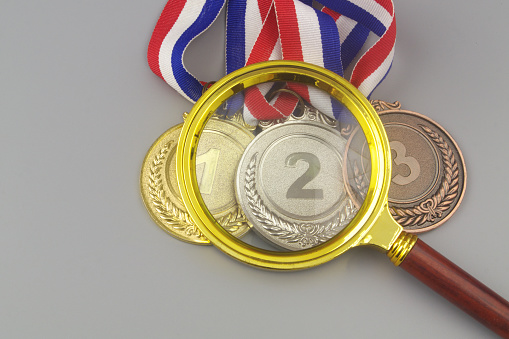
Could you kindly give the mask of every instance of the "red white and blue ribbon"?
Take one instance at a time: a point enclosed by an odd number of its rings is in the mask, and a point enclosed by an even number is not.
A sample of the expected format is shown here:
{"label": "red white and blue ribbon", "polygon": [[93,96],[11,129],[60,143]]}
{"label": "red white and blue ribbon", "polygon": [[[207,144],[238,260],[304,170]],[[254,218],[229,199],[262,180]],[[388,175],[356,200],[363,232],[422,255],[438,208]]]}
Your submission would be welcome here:
{"label": "red white and blue ribbon", "polygon": [[394,54],[394,49],[396,38],[396,23],[394,10],[394,6],[392,0],[320,0],[320,3],[334,11],[352,19],[367,28],[379,37],[378,41],[359,59],[354,68],[350,81],[354,85],[365,95],[369,97],[372,92],[383,80],[391,68]]}
{"label": "red white and blue ribbon", "polygon": [[[272,0],[260,0],[256,1],[242,0],[230,0],[227,7],[226,60],[226,72],[230,73],[246,65],[250,53],[255,42],[258,37],[266,17],[272,4]],[[336,23],[339,32],[341,49],[341,62],[344,70],[346,69],[361,49],[367,38],[370,30],[357,22],[326,7],[322,7],[322,11],[332,17]],[[329,57],[328,52],[324,51],[325,58]],[[276,48],[280,51],[281,47],[279,44]],[[309,47],[317,47],[312,45]]]}
{"label": "red white and blue ribbon", "polygon": [[[298,1],[288,0],[275,0],[268,14],[258,38],[253,47],[246,63],[250,64],[267,60],[281,59],[303,61],[315,64],[329,69],[340,75],[344,75],[341,61],[340,42],[338,31],[334,20],[328,15]],[[281,94],[269,103],[264,98],[271,85],[264,85],[246,91],[244,118],[248,123],[255,124],[257,119],[272,119],[291,114],[297,103],[297,99],[286,94]],[[337,118],[340,112],[340,107],[329,98],[323,96],[316,88],[289,84],[290,88],[298,93],[305,101],[310,102],[321,111]]]}
{"label": "red white and blue ribbon", "polygon": [[[329,69],[341,75],[362,48],[370,31],[380,38],[358,61],[353,69],[350,81],[368,96],[385,77],[392,63],[396,33],[396,28],[392,0],[319,0],[324,7],[319,11],[311,7],[312,0],[228,0],[227,23],[226,72],[229,73],[248,64],[261,61],[279,59],[306,61]],[[185,49],[193,39],[209,27],[216,18],[226,0],[169,0],[157,24],[149,45],[148,56],[151,69],[185,97],[194,103],[201,95],[203,84],[185,69],[182,59]],[[274,118],[290,114],[295,100],[282,94],[269,103],[263,98],[271,85],[258,86],[259,93],[250,93],[250,100],[246,97],[245,117],[251,124],[262,118]],[[341,109],[326,101],[312,89],[300,87],[298,91],[305,99],[319,109],[337,118]]]}
{"label": "red white and blue ribbon", "polygon": [[332,17],[336,23],[339,32],[341,49],[341,58],[344,71],[348,68],[361,49],[364,45],[368,37],[370,30],[359,23],[324,6],[321,10]]}
{"label": "red white and blue ribbon", "polygon": [[201,96],[204,83],[195,78],[185,67],[183,63],[183,55],[190,42],[206,30],[216,19],[224,5],[226,0],[169,0],[162,12],[150,40],[148,50],[148,63],[153,72],[160,77],[187,99],[194,102]]}

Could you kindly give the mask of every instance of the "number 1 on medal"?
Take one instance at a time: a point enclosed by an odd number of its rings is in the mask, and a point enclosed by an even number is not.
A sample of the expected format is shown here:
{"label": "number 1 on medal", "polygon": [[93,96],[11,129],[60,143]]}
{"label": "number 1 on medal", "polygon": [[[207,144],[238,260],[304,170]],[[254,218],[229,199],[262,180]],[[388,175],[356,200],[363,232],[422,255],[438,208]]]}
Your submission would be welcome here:
{"label": "number 1 on medal", "polygon": [[202,194],[211,194],[219,157],[220,151],[219,149],[210,148],[207,152],[200,155],[196,157],[196,167],[200,164],[204,163],[204,167],[202,175],[199,183],[199,187]]}

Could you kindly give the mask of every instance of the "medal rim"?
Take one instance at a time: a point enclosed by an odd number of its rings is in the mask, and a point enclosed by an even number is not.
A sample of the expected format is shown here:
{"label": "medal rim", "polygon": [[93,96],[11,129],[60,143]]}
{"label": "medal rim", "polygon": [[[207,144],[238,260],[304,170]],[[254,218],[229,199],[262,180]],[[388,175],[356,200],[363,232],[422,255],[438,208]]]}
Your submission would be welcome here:
{"label": "medal rim", "polygon": [[[390,183],[391,163],[389,143],[381,122],[373,107],[360,91],[338,75],[321,67],[303,62],[280,60],[259,63],[248,66],[231,73],[209,88],[194,106],[185,122],[178,144],[177,155],[177,178],[184,203],[193,220],[211,242],[224,252],[241,261],[258,267],[283,270],[307,268],[324,263],[336,257],[352,247],[360,245],[372,245],[387,252],[402,231],[402,227],[382,216],[387,212],[387,195]],[[284,253],[260,249],[242,242],[229,235],[217,222],[207,209],[199,193],[197,182],[195,165],[196,159],[196,150],[203,128],[214,112],[230,97],[249,87],[262,83],[277,81],[290,81],[318,87],[345,105],[359,122],[366,136],[370,150],[372,169],[369,188],[366,201],[346,229],[327,242],[310,249]],[[382,222],[376,223],[379,218]]]}

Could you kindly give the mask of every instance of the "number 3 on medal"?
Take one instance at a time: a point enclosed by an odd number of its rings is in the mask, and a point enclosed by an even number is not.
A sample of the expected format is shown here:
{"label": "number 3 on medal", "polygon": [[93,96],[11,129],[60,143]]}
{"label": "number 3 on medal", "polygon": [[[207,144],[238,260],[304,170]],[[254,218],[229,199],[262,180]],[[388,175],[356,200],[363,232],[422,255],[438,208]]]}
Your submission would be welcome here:
{"label": "number 3 on medal", "polygon": [[204,163],[204,167],[201,179],[198,185],[202,194],[211,194],[219,157],[220,151],[219,149],[210,148],[207,152],[200,155],[196,157],[196,167],[200,164]]}
{"label": "number 3 on medal", "polygon": [[286,159],[285,163],[287,167],[295,167],[297,162],[301,160],[305,162],[309,165],[308,169],[290,186],[286,194],[286,199],[323,199],[323,189],[304,189],[303,187],[314,179],[320,173],[320,163],[318,158],[314,154],[305,152],[297,152],[289,155]]}
{"label": "number 3 on medal", "polygon": [[418,162],[415,158],[410,156],[406,156],[406,148],[402,142],[396,141],[392,141],[390,144],[391,149],[396,152],[396,156],[394,159],[395,164],[399,165],[403,164],[409,167],[410,173],[408,176],[403,176],[399,174],[393,177],[392,181],[397,184],[403,186],[409,184],[418,178],[420,174],[420,166]]}

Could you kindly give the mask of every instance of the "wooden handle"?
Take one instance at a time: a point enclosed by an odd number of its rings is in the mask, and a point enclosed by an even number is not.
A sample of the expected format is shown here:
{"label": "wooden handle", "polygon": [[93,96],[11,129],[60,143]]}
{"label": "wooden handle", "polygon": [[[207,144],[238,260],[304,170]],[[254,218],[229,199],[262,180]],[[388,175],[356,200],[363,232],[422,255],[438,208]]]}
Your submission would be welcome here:
{"label": "wooden handle", "polygon": [[419,239],[400,265],[405,270],[438,293],[493,331],[504,338],[509,338],[509,302],[504,299],[480,282]]}

